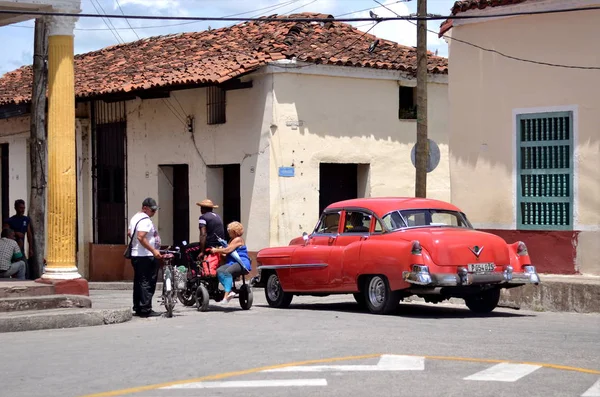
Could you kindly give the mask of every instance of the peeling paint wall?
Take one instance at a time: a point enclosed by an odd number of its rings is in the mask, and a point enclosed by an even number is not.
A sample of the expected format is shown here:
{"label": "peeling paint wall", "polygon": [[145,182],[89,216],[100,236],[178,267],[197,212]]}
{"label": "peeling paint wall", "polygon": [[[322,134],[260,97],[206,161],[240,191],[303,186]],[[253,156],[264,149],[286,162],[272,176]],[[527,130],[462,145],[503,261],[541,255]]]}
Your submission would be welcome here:
{"label": "peeling paint wall", "polygon": [[[415,169],[411,161],[411,150],[416,141],[416,120],[402,120],[398,118],[399,95],[398,81],[391,80],[320,76],[288,72],[276,74],[274,84],[275,99],[271,148],[271,197],[273,213],[271,220],[271,245],[285,244],[305,231],[311,233],[319,217],[319,163],[348,163],[369,164],[369,175],[360,177],[362,183],[366,183],[365,196],[414,196]],[[428,175],[428,197],[444,200],[450,200],[447,126],[447,85],[430,83],[428,88],[429,137],[440,145],[441,159],[436,169]],[[295,177],[278,177],[278,167],[295,167]]]}
{"label": "peeling paint wall", "polygon": [[[201,210],[194,204],[208,196],[207,166],[229,164],[241,164],[241,221],[249,232],[245,237],[249,249],[257,249],[268,244],[268,221],[270,214],[268,195],[269,187],[268,170],[269,120],[264,120],[265,114],[269,116],[270,76],[253,77],[253,88],[227,91],[227,101],[226,124],[207,125],[206,88],[172,92],[170,99],[135,100],[127,102],[127,147],[128,219],[140,210],[143,199],[148,196],[158,198],[158,181],[159,165],[189,164],[190,230],[190,241],[198,241],[198,218]],[[194,116],[194,133],[189,132],[182,117]],[[159,216],[155,216],[152,221],[160,228]],[[207,197],[213,200],[222,207],[221,203],[213,197]],[[215,189],[214,182],[209,188]]]}

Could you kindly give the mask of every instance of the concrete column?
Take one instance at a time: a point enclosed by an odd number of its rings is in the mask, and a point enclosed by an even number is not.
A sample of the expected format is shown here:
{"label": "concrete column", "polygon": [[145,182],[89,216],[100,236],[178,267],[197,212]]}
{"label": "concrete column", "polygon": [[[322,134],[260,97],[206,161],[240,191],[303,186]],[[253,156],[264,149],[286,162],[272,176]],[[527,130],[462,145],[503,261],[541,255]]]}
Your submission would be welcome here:
{"label": "concrete column", "polygon": [[48,186],[47,215],[47,263],[42,279],[49,280],[68,280],[82,278],[77,269],[76,256],[76,169],[75,108],[74,73],[74,41],[73,32],[77,17],[49,17],[48,74]]}

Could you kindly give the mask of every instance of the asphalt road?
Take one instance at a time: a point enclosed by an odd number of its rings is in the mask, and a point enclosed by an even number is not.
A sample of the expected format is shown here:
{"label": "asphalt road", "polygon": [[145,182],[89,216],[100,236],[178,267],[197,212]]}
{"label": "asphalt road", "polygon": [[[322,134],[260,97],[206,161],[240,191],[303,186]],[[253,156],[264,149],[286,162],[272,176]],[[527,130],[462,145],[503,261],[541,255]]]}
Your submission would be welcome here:
{"label": "asphalt road", "polygon": [[[210,312],[201,313],[178,304],[174,318],[135,319],[124,324],[84,328],[0,334],[0,396],[82,396],[96,393],[100,396],[128,395],[173,397],[243,395],[248,397],[269,395],[304,396],[359,396],[372,395],[417,396],[600,396],[600,315],[590,315],[518,311],[510,309],[498,309],[488,316],[475,316],[463,306],[404,303],[393,316],[379,316],[360,311],[351,296],[317,297],[295,297],[289,309],[271,309],[266,305],[262,290],[255,290],[255,304],[250,311],[242,311],[236,302],[211,304]],[[99,308],[129,303],[132,291],[92,291],[94,306]]]}

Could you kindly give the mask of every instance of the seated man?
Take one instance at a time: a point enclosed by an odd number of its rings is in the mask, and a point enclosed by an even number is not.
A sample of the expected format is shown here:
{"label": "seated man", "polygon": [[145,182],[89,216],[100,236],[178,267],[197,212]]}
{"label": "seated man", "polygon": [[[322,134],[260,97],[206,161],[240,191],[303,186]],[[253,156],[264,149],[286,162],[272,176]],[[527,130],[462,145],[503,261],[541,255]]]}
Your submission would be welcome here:
{"label": "seated man", "polygon": [[8,278],[16,275],[16,278],[20,280],[25,280],[26,266],[23,254],[18,244],[15,240],[15,232],[11,229],[6,228],[1,231],[0,248],[0,278]]}
{"label": "seated man", "polygon": [[346,213],[349,217],[349,221],[350,222],[346,221],[346,228],[345,232],[350,233],[362,233],[369,232],[369,227],[364,226],[363,222],[364,216],[359,212]]}

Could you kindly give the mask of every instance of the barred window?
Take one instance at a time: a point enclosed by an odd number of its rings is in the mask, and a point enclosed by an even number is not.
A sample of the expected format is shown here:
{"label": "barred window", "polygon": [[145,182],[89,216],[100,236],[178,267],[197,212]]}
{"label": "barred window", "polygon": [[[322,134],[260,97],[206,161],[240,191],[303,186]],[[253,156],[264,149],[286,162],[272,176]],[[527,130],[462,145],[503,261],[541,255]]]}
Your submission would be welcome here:
{"label": "barred window", "polygon": [[207,89],[207,122],[209,125],[216,124],[222,124],[226,122],[226,91],[220,87],[214,86],[209,86]]}
{"label": "barred window", "polygon": [[518,187],[518,228],[529,230],[569,230],[573,228],[573,116],[572,112],[555,112],[538,114],[525,114],[517,116],[518,139],[517,146]]}

